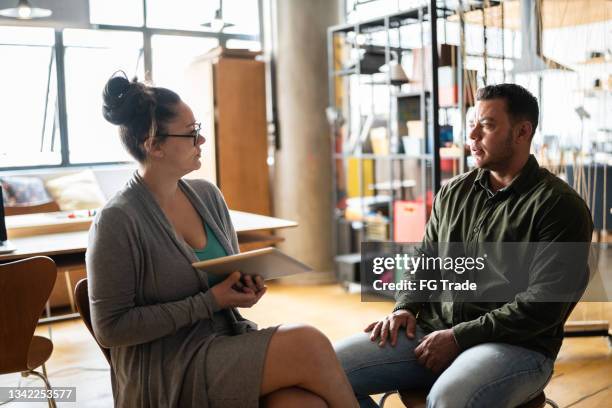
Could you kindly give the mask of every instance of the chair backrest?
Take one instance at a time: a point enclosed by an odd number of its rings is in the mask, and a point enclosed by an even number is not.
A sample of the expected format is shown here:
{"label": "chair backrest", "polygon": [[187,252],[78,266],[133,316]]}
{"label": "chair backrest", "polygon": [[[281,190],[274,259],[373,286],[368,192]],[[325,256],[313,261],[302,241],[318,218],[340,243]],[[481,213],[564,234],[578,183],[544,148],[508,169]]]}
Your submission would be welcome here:
{"label": "chair backrest", "polygon": [[0,348],[2,356],[0,360],[0,374],[27,371],[28,352],[36,326],[55,283],[57,275],[55,262],[49,257],[38,256],[0,265]]}
{"label": "chair backrest", "polygon": [[75,302],[79,313],[83,321],[91,334],[103,353],[109,364],[112,366],[111,362],[110,349],[103,347],[97,340],[95,336],[91,322],[88,291],[88,283],[87,278],[85,278],[76,283],[75,290]]}

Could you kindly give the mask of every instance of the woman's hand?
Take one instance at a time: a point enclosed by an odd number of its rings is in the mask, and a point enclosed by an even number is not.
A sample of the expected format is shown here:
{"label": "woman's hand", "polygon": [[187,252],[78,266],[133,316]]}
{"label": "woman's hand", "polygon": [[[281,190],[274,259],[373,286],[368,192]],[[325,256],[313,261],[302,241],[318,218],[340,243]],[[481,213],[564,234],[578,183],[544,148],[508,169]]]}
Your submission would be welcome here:
{"label": "woman's hand", "polygon": [[257,294],[258,293],[265,288],[263,278],[258,275],[242,275],[240,283],[242,284],[244,290],[248,289]]}
{"label": "woman's hand", "polygon": [[[240,272],[234,272],[224,280],[210,289],[218,305],[222,308],[234,307],[249,308],[256,304],[265,293],[267,289],[263,284],[263,282],[259,276],[254,280],[250,277],[244,277],[244,283],[241,282],[242,276]],[[256,282],[259,277],[259,283]],[[261,289],[253,290],[258,288],[261,287]]]}

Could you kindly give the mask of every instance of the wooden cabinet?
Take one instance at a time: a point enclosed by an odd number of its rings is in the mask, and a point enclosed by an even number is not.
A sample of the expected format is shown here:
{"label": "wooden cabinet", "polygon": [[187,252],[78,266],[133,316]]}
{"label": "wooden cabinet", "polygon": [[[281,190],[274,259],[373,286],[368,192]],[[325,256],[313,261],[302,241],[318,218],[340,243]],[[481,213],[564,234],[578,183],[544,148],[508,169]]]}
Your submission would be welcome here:
{"label": "wooden cabinet", "polygon": [[265,63],[256,59],[258,53],[241,50],[231,50],[216,48],[193,62],[188,73],[192,87],[189,103],[194,107],[194,112],[203,125],[203,134],[207,139],[202,156],[203,168],[193,176],[207,178],[218,185],[231,209],[265,215],[271,215],[269,177],[269,169],[267,163],[268,148],[266,122],[265,75]]}

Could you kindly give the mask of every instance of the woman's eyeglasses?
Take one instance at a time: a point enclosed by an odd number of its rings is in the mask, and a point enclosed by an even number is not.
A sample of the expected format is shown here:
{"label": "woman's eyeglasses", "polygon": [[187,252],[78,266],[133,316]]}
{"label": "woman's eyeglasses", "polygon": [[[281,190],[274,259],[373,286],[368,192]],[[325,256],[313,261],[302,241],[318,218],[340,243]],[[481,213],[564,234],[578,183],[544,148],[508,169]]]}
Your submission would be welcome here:
{"label": "woman's eyeglasses", "polygon": [[201,127],[201,123],[194,123],[194,128],[192,132],[188,134],[161,134],[158,136],[167,137],[176,137],[189,138],[193,138],[193,145],[196,146],[197,144],[198,139],[200,135]]}

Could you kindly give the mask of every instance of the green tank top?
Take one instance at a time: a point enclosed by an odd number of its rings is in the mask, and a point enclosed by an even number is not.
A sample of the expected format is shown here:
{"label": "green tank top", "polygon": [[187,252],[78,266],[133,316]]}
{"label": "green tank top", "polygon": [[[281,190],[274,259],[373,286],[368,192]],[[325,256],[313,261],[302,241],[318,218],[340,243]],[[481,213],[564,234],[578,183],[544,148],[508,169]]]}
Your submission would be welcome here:
{"label": "green tank top", "polygon": [[[216,236],[210,227],[205,222],[205,229],[207,237],[207,242],[206,246],[202,249],[198,249],[192,248],[197,258],[201,261],[213,259],[220,257],[227,256],[227,253],[221,245]],[[209,274],[208,277],[209,288],[219,283],[225,279],[223,277],[215,274]]]}

